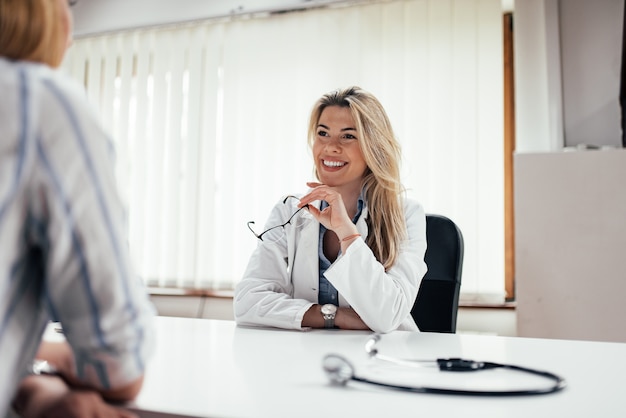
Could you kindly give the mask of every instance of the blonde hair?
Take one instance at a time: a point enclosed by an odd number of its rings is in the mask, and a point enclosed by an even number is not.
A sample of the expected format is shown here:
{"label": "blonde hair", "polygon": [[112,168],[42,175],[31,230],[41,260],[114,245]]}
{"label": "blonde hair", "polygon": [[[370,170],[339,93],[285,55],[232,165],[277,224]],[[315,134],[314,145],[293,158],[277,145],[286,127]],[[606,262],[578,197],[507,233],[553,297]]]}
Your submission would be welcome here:
{"label": "blonde hair", "polygon": [[13,60],[21,60],[38,62],[46,64],[52,67],[58,67],[61,63],[67,46],[68,36],[68,23],[63,17],[61,2],[56,0],[0,0],[0,55]]}
{"label": "blonde hair", "polygon": [[388,117],[381,103],[371,94],[355,86],[336,90],[322,96],[315,104],[311,113],[308,131],[308,139],[310,147],[314,144],[319,119],[324,109],[329,106],[349,108],[355,123],[360,147],[368,168],[363,179],[363,186],[369,213],[368,222],[369,232],[366,242],[378,260],[387,269],[394,265],[399,253],[401,242],[407,237],[405,216],[401,199],[401,195],[404,189],[400,181],[400,171],[401,151],[400,146],[396,139]]}

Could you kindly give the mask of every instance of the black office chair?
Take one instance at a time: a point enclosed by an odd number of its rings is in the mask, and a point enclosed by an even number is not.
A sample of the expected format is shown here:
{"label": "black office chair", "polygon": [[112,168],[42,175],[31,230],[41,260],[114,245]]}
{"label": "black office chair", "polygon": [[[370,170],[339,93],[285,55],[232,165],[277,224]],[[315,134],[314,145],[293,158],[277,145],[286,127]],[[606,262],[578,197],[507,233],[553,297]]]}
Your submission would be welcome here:
{"label": "black office chair", "polygon": [[426,214],[426,227],[427,249],[425,255],[425,260],[428,270],[421,283],[419,291],[411,313],[421,331],[430,332],[455,333],[461,282],[464,247],[463,237],[461,231],[453,221],[442,215]]}

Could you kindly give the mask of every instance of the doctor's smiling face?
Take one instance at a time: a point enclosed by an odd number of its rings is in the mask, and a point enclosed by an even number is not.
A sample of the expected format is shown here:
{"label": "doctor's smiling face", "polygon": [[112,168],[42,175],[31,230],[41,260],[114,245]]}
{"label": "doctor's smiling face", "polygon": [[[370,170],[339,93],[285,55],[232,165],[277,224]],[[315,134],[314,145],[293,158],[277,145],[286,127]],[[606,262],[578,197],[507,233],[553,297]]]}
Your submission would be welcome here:
{"label": "doctor's smiling face", "polygon": [[367,166],[360,145],[355,123],[349,107],[331,105],[324,108],[320,115],[316,129],[315,139],[312,147],[316,171],[320,182],[332,187],[346,188],[352,190],[359,191],[362,186],[362,182]]}

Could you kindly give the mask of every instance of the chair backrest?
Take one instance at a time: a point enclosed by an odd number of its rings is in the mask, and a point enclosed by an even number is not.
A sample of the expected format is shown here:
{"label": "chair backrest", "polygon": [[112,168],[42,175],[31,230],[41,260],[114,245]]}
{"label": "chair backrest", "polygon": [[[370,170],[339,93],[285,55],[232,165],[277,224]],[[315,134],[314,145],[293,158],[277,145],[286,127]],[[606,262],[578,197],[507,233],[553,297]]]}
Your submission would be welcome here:
{"label": "chair backrest", "polygon": [[427,249],[425,255],[425,260],[428,270],[421,283],[419,291],[411,313],[420,330],[426,332],[436,332],[455,333],[461,282],[464,247],[463,237],[461,231],[453,221],[444,216],[432,214],[426,214],[426,229]]}

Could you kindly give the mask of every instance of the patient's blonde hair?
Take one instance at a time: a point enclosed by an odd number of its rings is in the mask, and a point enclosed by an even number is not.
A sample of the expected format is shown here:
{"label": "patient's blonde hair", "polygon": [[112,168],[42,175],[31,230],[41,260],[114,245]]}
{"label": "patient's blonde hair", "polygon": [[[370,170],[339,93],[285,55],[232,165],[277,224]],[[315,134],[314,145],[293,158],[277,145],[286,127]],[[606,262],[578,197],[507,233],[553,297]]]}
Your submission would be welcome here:
{"label": "patient's blonde hair", "polygon": [[68,44],[70,25],[65,8],[65,0],[0,0],[0,55],[13,60],[21,60],[38,62],[46,64],[52,67],[58,67],[61,63]]}

